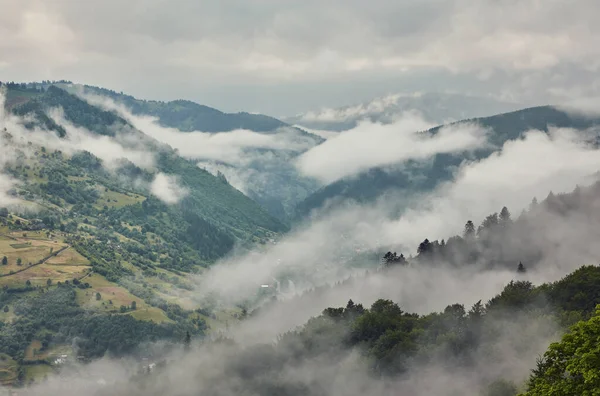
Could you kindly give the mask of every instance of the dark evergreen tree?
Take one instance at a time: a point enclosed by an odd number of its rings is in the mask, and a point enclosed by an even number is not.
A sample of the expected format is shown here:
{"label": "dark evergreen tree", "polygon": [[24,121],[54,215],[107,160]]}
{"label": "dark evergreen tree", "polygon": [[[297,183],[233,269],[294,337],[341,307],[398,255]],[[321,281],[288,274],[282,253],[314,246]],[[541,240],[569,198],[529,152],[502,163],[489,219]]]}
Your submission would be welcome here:
{"label": "dark evergreen tree", "polygon": [[184,349],[187,351],[189,351],[191,347],[191,336],[189,332],[190,331],[186,331],[186,333],[184,341]]}
{"label": "dark evergreen tree", "polygon": [[509,211],[506,206],[502,208],[502,209],[499,216],[499,223],[504,226],[508,225],[511,221],[511,215]]}
{"label": "dark evergreen tree", "polygon": [[427,239],[424,240],[424,241],[419,244],[417,251],[418,255],[421,256],[432,253],[433,251],[433,246],[431,242]]}
{"label": "dark evergreen tree", "polygon": [[469,219],[465,225],[463,235],[465,239],[473,238],[475,235],[475,228],[474,223],[470,220]]}

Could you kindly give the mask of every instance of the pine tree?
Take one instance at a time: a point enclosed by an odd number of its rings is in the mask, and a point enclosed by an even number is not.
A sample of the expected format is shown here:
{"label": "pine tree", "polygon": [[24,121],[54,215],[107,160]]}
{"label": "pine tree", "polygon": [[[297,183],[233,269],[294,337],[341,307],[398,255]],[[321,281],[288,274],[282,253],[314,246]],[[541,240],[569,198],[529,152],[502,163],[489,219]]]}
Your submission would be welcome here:
{"label": "pine tree", "polygon": [[188,351],[190,350],[191,342],[191,336],[189,332],[190,331],[187,331],[185,336],[184,343],[184,348],[187,352]]}
{"label": "pine tree", "polygon": [[517,272],[521,273],[525,273],[526,271],[526,269],[522,263],[523,262],[519,262],[519,263],[518,267]]}
{"label": "pine tree", "polygon": [[511,221],[511,215],[509,211],[506,206],[504,207],[503,207],[500,213],[499,218],[500,224],[504,226],[509,224]]}
{"label": "pine tree", "polygon": [[465,239],[469,239],[474,237],[475,235],[475,228],[474,223],[470,220],[468,220],[466,224],[464,229],[463,236]]}

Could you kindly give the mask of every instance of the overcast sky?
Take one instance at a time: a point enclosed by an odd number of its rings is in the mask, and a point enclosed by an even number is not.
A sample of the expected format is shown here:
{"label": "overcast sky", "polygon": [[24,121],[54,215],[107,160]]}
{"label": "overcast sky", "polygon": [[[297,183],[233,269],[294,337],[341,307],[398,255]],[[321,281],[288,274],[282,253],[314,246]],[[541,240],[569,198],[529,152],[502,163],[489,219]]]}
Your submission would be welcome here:
{"label": "overcast sky", "polygon": [[167,99],[186,98],[229,111],[259,111],[277,116],[292,114],[313,108],[351,104],[397,91],[451,91],[494,96],[526,103],[555,103],[570,97],[599,96],[600,38],[600,0],[590,0],[210,0],[0,0],[0,80],[68,79],[127,92],[142,98]]}

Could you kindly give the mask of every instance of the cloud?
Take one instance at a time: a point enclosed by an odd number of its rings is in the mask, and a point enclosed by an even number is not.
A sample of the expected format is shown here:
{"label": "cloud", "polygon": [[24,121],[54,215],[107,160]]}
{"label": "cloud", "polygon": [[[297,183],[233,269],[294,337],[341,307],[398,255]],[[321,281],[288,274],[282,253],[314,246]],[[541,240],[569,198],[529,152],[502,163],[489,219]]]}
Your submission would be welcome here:
{"label": "cloud", "polygon": [[[517,2],[486,0],[473,4],[467,0],[379,1],[376,8],[359,1],[324,3],[312,0],[290,6],[284,2],[230,0],[225,11],[207,2],[180,0],[170,4],[157,0],[134,0],[123,6],[122,2],[111,0],[96,4],[92,13],[89,4],[74,0],[47,3],[31,0],[8,0],[0,17],[0,71],[9,79],[69,78],[112,87],[159,99],[184,97],[210,103],[228,109],[242,109],[291,114],[317,106],[346,104],[382,95],[407,85],[416,86],[416,90],[458,88],[462,91],[493,92],[530,100],[547,100],[551,87],[566,88],[575,86],[598,93],[598,87],[590,84],[599,65],[600,51],[596,46],[600,33],[594,18],[600,10],[596,0],[583,0],[568,6],[560,1],[552,1],[542,6],[535,0]],[[99,22],[111,18],[110,27]]]}
{"label": "cloud", "polygon": [[340,132],[334,131],[324,130],[320,130],[312,128],[308,128],[304,126],[298,125],[294,125],[294,127],[303,129],[312,134],[321,137],[325,139],[329,139],[338,135],[339,133]]}
{"label": "cloud", "polygon": [[154,168],[155,155],[144,136],[133,130],[121,131],[116,131],[115,136],[105,136],[97,135],[83,128],[74,125],[66,119],[61,108],[54,108],[47,112],[48,116],[67,131],[66,137],[60,138],[53,132],[36,127],[28,130],[24,125],[29,120],[6,111],[4,107],[4,92],[0,92],[0,202],[9,203],[21,202],[18,198],[6,193],[19,184],[19,181],[3,173],[4,168],[21,160],[36,158],[40,147],[44,147],[48,150],[59,150],[63,153],[70,156],[78,152],[87,151],[101,159],[105,169],[113,172],[121,165],[123,160],[128,160],[140,167],[151,170]]}
{"label": "cloud", "polygon": [[183,132],[177,129],[160,125],[158,117],[146,115],[135,115],[127,108],[106,97],[88,93],[82,90],[79,95],[91,104],[116,112],[136,128],[157,141],[164,143],[177,150],[180,155],[189,159],[217,161],[231,165],[245,165],[260,156],[254,149],[279,150],[297,152],[304,151],[315,144],[313,139],[292,128],[281,128],[274,133],[262,133],[241,129],[226,132],[210,133],[199,131]]}
{"label": "cloud", "polygon": [[87,151],[91,153],[102,160],[105,167],[110,170],[116,169],[124,158],[142,168],[149,169],[154,167],[155,159],[155,155],[145,142],[132,130],[122,131],[116,131],[115,137],[109,136],[96,135],[85,129],[74,125],[65,118],[61,108],[55,108],[48,112],[48,115],[58,124],[62,126],[66,129],[67,133],[65,137],[59,140],[53,136],[48,142],[53,148],[60,149],[68,153],[80,151]]}
{"label": "cloud", "polygon": [[364,121],[355,128],[349,131],[345,131],[303,154],[297,161],[297,167],[303,174],[316,178],[325,183],[330,183],[342,178],[358,174],[371,168],[402,163],[409,160],[425,160],[439,153],[456,153],[483,147],[486,142],[486,131],[475,124],[445,127],[433,136],[422,132],[434,126],[426,122],[417,113],[407,113],[394,123],[386,125]]}
{"label": "cloud", "polygon": [[[260,284],[286,274],[296,274],[303,284],[296,282],[299,290],[342,279],[358,271],[357,263],[369,262],[356,251],[368,252],[387,246],[396,246],[405,252],[414,252],[418,244],[425,239],[443,239],[461,232],[467,219],[477,221],[507,205],[515,214],[528,207],[533,197],[545,197],[550,190],[556,193],[571,191],[578,184],[589,184],[600,167],[600,158],[597,151],[587,145],[576,131],[560,129],[547,134],[537,131],[530,131],[520,140],[507,142],[500,151],[482,160],[465,162],[457,172],[455,181],[444,184],[431,193],[413,199],[401,216],[393,215],[394,198],[387,197],[374,205],[346,205],[299,227],[274,245],[254,251],[247,255],[226,260],[211,268],[200,281],[199,291],[212,290],[226,297],[237,299],[252,295]],[[554,225],[548,229],[565,229]]]}
{"label": "cloud", "polygon": [[17,185],[17,181],[7,175],[0,173],[0,207],[6,207],[20,202],[20,200],[9,194],[9,190],[10,191]]}
{"label": "cloud", "polygon": [[188,195],[189,191],[188,189],[179,185],[176,177],[172,175],[167,175],[161,172],[155,175],[155,177],[150,186],[151,193],[164,202],[168,204],[175,204]]}
{"label": "cloud", "polygon": [[600,97],[584,97],[576,99],[567,101],[554,107],[558,109],[571,114],[582,116],[592,117],[596,117],[600,116]]}
{"label": "cloud", "polygon": [[405,113],[414,112],[418,113],[425,121],[439,125],[446,124],[461,120],[481,117],[518,110],[525,105],[506,101],[492,95],[475,95],[461,94],[451,90],[443,92],[426,92],[398,93],[376,98],[360,104],[336,108],[323,108],[319,110],[301,113],[293,117],[285,118],[288,122],[319,129],[342,131],[356,128],[360,121],[365,120],[378,123],[389,124],[401,119]]}
{"label": "cloud", "polygon": [[[396,105],[401,94],[395,94],[375,99],[367,103],[341,108],[325,108],[318,111],[310,111],[300,115],[300,122],[304,121],[311,122],[334,122],[349,121],[358,118],[364,118],[371,115],[375,115],[383,113],[385,110]],[[417,95],[418,97],[419,92],[409,96]]]}

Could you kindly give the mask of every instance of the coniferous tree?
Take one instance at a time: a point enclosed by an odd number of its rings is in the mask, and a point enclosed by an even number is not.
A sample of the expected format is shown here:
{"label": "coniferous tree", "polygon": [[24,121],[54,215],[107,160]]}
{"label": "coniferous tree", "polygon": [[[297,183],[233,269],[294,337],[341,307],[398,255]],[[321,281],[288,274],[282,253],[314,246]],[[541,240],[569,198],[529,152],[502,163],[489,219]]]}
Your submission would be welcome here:
{"label": "coniferous tree", "polygon": [[530,211],[533,210],[538,207],[538,201],[536,197],[534,197],[531,202],[529,208]]}
{"label": "coniferous tree", "polygon": [[500,224],[504,226],[510,223],[511,221],[511,215],[509,211],[506,206],[502,208],[502,209],[499,216],[499,220]]}
{"label": "coniferous tree", "polygon": [[187,351],[189,351],[191,346],[191,336],[189,332],[190,331],[187,331],[185,336],[184,343],[184,349]]}
{"label": "coniferous tree", "polygon": [[427,239],[424,240],[424,241],[420,243],[418,248],[417,251],[420,257],[422,255],[431,253],[433,250],[433,244]]}
{"label": "coniferous tree", "polygon": [[466,224],[464,229],[463,236],[466,239],[473,238],[475,235],[475,227],[473,221],[469,220],[468,220]]}

